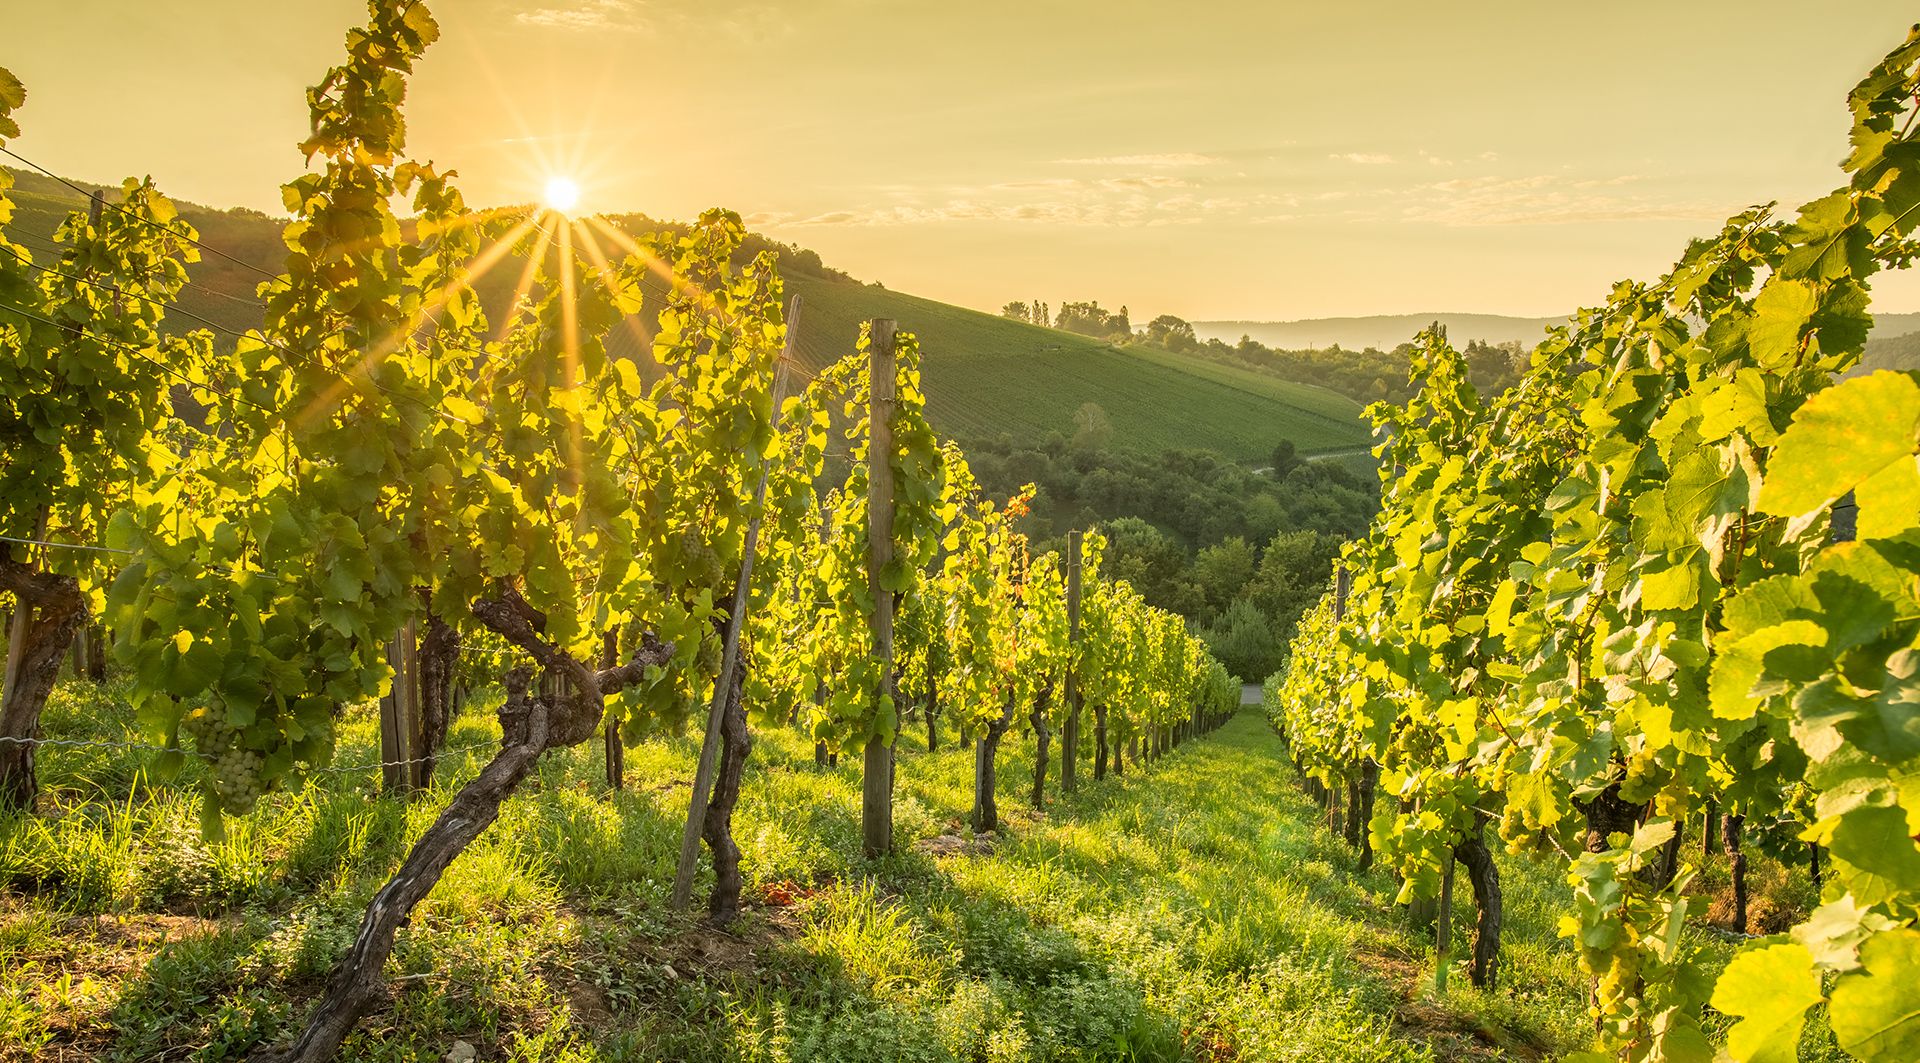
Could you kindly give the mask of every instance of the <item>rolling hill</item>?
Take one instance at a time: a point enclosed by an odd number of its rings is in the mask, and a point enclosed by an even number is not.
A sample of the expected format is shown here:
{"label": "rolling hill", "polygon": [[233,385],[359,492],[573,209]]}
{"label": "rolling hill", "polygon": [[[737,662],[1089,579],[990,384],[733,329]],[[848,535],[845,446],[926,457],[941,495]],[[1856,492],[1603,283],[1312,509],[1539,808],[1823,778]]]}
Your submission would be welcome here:
{"label": "rolling hill", "polygon": [[[807,271],[811,256],[798,252],[784,270],[790,292],[803,296],[804,308],[796,344],[802,364],[815,370],[854,350],[860,321],[889,316],[920,338],[930,417],[938,430],[961,441],[1009,435],[1019,440],[1074,433],[1074,413],[1089,401],[1100,406],[1113,426],[1112,446],[1144,454],[1178,448],[1211,450],[1236,461],[1258,461],[1281,439],[1291,439],[1302,454],[1353,449],[1368,442],[1358,403],[1329,391],[1154,351],[1127,348],[851,281],[831,270]],[[189,269],[194,285],[183,293],[175,323],[187,330],[207,321],[236,332],[258,322],[250,297],[261,277],[246,267],[209,253]],[[280,221],[252,210],[220,210],[179,201],[182,215],[198,229],[204,242],[254,266],[276,273],[281,256]],[[69,211],[84,207],[84,196],[40,174],[15,170],[16,214],[7,231],[44,261],[50,260],[51,235]],[[518,269],[504,264],[479,289],[490,309],[503,305]],[[639,344],[620,331],[615,352],[637,355]]]}

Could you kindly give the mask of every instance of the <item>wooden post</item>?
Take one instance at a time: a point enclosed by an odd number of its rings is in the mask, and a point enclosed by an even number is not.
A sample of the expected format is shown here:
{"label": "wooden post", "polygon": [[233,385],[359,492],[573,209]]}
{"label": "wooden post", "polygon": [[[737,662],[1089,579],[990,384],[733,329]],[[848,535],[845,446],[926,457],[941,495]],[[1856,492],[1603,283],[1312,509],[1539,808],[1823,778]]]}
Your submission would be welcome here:
{"label": "wooden post", "polygon": [[1450,948],[1452,888],[1454,877],[1454,858],[1450,851],[1445,860],[1441,884],[1435,930],[1436,950],[1435,989],[1437,994],[1444,994],[1446,990]]}
{"label": "wooden post", "polygon": [[[882,674],[875,701],[892,696],[893,594],[882,585],[882,573],[893,560],[892,531],[894,508],[891,419],[896,403],[895,321],[875,318],[869,325],[870,370],[868,509],[869,524],[868,581],[874,608],[871,620],[875,656]],[[863,763],[862,836],[866,857],[873,858],[891,852],[893,837],[892,808],[893,743],[875,736],[868,738]]]}
{"label": "wooden post", "polygon": [[1069,664],[1065,680],[1065,694],[1068,709],[1062,734],[1062,766],[1061,781],[1064,791],[1070,794],[1077,791],[1076,764],[1082,706],[1077,675],[1080,644],[1080,610],[1082,533],[1078,530],[1070,530],[1067,539],[1067,555],[1066,591],[1069,626]]}
{"label": "wooden post", "polygon": [[623,789],[624,781],[624,748],[618,722],[610,718],[604,726],[603,744],[605,759],[605,775],[608,786],[613,790],[618,791]]}
{"label": "wooden post", "polygon": [[380,701],[382,788],[387,794],[404,794],[425,786],[417,770],[425,765],[412,763],[418,759],[424,740],[418,693],[417,643],[414,620],[409,619],[388,643],[387,654],[393,675],[388,692]]}
{"label": "wooden post", "polygon": [[[605,723],[603,741],[605,760],[605,776],[610,789],[617,791],[623,789],[624,764],[624,747],[618,721],[610,716]],[[618,625],[603,635],[603,668],[610,668],[618,666],[619,640]]]}
{"label": "wooden post", "polygon": [[[762,519],[768,476],[768,463],[762,461],[749,520],[744,536],[740,564],[731,606],[730,621],[724,638],[720,668],[715,683],[683,835],[671,901],[674,912],[685,912],[689,906],[699,850],[723,740],[722,729],[736,669]],[[791,298],[787,311],[785,345],[776,364],[772,389],[772,430],[777,435],[787,365],[798,330],[799,297]]]}

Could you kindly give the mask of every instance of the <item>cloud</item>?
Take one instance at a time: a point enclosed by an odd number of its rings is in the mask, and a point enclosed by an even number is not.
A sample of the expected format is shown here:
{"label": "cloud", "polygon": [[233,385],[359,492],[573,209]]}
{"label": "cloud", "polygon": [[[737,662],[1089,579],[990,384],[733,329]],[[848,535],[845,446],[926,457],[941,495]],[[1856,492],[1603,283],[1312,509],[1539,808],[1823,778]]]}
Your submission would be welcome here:
{"label": "cloud", "polygon": [[1106,198],[1072,200],[1060,199],[996,203],[961,197],[933,205],[899,205],[830,211],[786,223],[792,226],[904,226],[972,222],[990,222],[1073,226],[1134,227],[1198,223],[1209,217],[1243,209],[1249,202],[1230,198],[1201,198],[1183,195],[1156,202],[1142,195],[1133,195],[1117,201]]}
{"label": "cloud", "polygon": [[1577,178],[1538,174],[1514,177],[1487,176],[1449,180],[1413,186],[1407,193],[1408,202],[1394,219],[1458,227],[1471,227],[1528,224],[1538,225],[1633,221],[1719,221],[1732,212],[1727,204],[1672,199],[1649,193],[1632,193],[1624,188],[1650,180],[1645,175],[1629,174],[1598,178]]}
{"label": "cloud", "polygon": [[580,0],[572,5],[539,7],[515,13],[514,20],[523,25],[577,32],[637,32],[650,28],[643,17],[643,5],[635,0]]}
{"label": "cloud", "polygon": [[789,223],[796,226],[842,225],[857,224],[863,223],[862,216],[855,212],[842,210],[829,212],[795,220]]}
{"label": "cloud", "polygon": [[1350,152],[1330,154],[1328,159],[1360,165],[1384,165],[1393,163],[1395,159],[1393,155],[1382,153]]}
{"label": "cloud", "polygon": [[788,35],[794,27],[786,12],[776,4],[755,2],[695,5],[673,0],[551,0],[543,5],[516,12],[513,17],[517,24],[566,32],[663,35],[690,38],[717,34],[749,43],[762,43]]}
{"label": "cloud", "polygon": [[1183,168],[1209,166],[1225,161],[1217,157],[1189,152],[1124,155],[1061,159],[1053,160],[1056,165],[1068,165],[1120,167]]}
{"label": "cloud", "polygon": [[1098,182],[1098,186],[1109,191],[1134,191],[1141,192],[1153,190],[1193,187],[1192,183],[1181,179],[1160,175],[1139,176],[1105,179]]}
{"label": "cloud", "polygon": [[1025,179],[1001,182],[988,186],[993,191],[1026,191],[1074,189],[1084,187],[1084,183],[1077,178],[1042,178],[1038,179]]}

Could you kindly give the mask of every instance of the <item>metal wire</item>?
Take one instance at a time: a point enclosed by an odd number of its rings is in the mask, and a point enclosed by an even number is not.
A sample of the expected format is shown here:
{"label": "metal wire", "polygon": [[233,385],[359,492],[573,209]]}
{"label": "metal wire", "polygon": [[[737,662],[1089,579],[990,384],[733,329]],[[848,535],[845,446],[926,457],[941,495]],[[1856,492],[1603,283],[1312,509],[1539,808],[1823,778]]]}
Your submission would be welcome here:
{"label": "metal wire", "polygon": [[[143,751],[159,753],[179,753],[212,763],[219,759],[197,749],[174,748],[143,742],[123,742],[77,739],[26,738],[0,735],[0,744],[23,745],[38,747],[57,747]],[[305,771],[306,775],[341,774],[403,766],[437,760],[496,746],[496,741],[484,741],[443,749],[432,755],[393,761],[379,761],[349,765],[313,767]]]}

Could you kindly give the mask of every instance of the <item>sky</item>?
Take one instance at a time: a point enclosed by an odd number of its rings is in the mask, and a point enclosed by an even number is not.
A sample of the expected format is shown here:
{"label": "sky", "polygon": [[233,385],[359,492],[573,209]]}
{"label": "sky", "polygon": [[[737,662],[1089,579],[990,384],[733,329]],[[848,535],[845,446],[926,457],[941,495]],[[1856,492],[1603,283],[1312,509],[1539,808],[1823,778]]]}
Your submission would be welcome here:
{"label": "sky", "polygon": [[[1845,91],[1904,36],[1916,10],[1893,0],[1554,3],[1522,2],[991,0],[946,4],[908,0],[436,0],[442,36],[420,65],[409,98],[410,152],[457,169],[472,204],[531,202],[553,175],[577,178],[588,209],[685,219],[712,205],[734,208],[767,235],[816,249],[829,264],[891,288],[990,311],[1013,299],[1093,300],[1149,318],[1274,320],[1383,313],[1474,312],[1546,316],[1601,301],[1614,280],[1655,276],[1732,212],[1770,200],[1792,207],[1838,186],[1847,128]],[[279,211],[279,185],[300,172],[305,89],[340,57],[343,33],[366,13],[354,0],[6,0],[4,64],[28,85],[18,152],[66,176],[102,182],[148,173],[178,199]],[[1920,311],[1920,280],[1889,279],[1876,289],[1876,310]]]}

